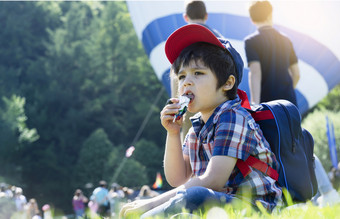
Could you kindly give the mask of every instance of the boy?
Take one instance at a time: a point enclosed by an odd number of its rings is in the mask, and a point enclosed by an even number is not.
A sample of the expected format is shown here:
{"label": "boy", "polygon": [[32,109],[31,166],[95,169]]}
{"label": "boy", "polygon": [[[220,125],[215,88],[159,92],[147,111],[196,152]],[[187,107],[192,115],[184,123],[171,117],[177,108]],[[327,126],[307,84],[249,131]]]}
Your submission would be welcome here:
{"label": "boy", "polygon": [[[276,159],[258,126],[248,112],[240,106],[240,100],[237,95],[237,87],[241,81],[243,69],[243,63],[240,56],[227,40],[219,39],[210,31],[201,25],[189,24],[175,31],[168,39],[165,46],[165,50],[179,83],[179,94],[188,96],[191,100],[188,106],[188,111],[198,114],[191,118],[193,126],[189,131],[182,147],[180,137],[181,120],[173,122],[174,115],[180,107],[176,98],[171,99],[172,104],[165,105],[161,113],[161,123],[167,131],[167,135],[164,162],[165,175],[169,184],[176,188],[149,200],[137,201],[125,205],[121,211],[121,216],[125,216],[131,213],[145,212],[141,218],[161,214],[168,214],[180,212],[183,207],[191,212],[201,207],[209,201],[219,204],[228,203],[235,199],[241,199],[254,204],[256,200],[260,201],[267,210],[271,211],[281,199],[282,192],[273,179],[254,169],[248,176],[243,177],[236,165],[238,159],[245,160],[251,155],[265,162],[273,168],[277,169]],[[250,201],[238,194],[243,189],[250,191],[252,196]]]}

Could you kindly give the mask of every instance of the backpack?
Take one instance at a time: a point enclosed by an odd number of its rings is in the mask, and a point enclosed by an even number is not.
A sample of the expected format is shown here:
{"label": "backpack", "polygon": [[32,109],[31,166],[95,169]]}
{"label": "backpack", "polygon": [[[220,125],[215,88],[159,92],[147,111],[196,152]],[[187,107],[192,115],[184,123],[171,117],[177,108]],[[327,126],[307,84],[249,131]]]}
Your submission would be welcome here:
{"label": "backpack", "polygon": [[246,94],[244,91],[238,90],[238,94],[242,101],[241,106],[247,109],[261,129],[272,150],[276,157],[279,164],[279,171],[273,169],[265,163],[250,155],[246,161],[238,160],[236,165],[240,170],[244,177],[252,171],[250,167],[255,168],[259,170],[277,181],[280,186],[286,188],[294,201],[303,202],[311,199],[317,193],[317,183],[315,175],[315,169],[313,152],[314,146],[313,138],[309,132],[301,127],[301,116],[296,106],[287,100],[277,100],[259,104],[252,109]]}

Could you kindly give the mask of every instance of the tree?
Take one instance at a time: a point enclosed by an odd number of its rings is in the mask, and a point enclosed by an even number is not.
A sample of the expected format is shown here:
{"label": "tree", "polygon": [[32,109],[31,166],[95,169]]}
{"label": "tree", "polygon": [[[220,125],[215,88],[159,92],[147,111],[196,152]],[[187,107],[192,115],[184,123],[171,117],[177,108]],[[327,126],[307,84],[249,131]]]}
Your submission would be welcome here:
{"label": "tree", "polygon": [[[10,83],[0,89],[0,94],[7,97],[14,93],[26,98],[25,112],[27,116],[26,127],[35,127],[39,135],[40,139],[26,146],[20,151],[16,152],[16,156],[20,158],[25,194],[37,198],[39,202],[50,202],[52,196],[54,207],[72,211],[68,201],[76,186],[80,186],[74,176],[74,170],[78,164],[86,141],[99,129],[106,134],[107,140],[111,142],[113,148],[119,150],[119,145],[128,145],[135,136],[151,105],[162,86],[153,72],[146,55],[134,31],[125,2],[22,2],[14,4],[2,4],[0,16],[8,23],[10,21],[20,27],[6,26],[0,34],[1,42],[5,42],[7,38],[16,39],[11,43],[10,52],[4,43],[0,44],[0,52],[11,55],[13,59],[0,63],[0,71],[7,74],[0,74],[0,83]],[[151,117],[142,133],[142,137],[158,146],[162,147],[166,132],[162,129],[157,115]],[[158,114],[166,98],[165,93],[159,103],[150,109]],[[143,168],[148,168],[131,160],[131,162],[140,172],[143,179]],[[96,134],[104,142],[106,137]],[[23,51],[17,57],[17,51]],[[113,167],[107,166],[105,171]]]}
{"label": "tree", "polygon": [[146,172],[146,167],[141,164],[137,161],[133,159],[128,159],[125,164],[123,170],[120,174],[118,180],[117,178],[117,183],[124,186],[131,187],[140,187],[148,183],[148,180]]}
{"label": "tree", "polygon": [[89,137],[84,143],[79,156],[74,175],[75,185],[83,186],[87,183],[97,184],[101,179],[108,180],[106,175],[105,177],[105,168],[107,164],[108,157],[113,148],[113,146],[104,130],[100,128],[93,132]]}
{"label": "tree", "polygon": [[136,143],[136,149],[132,157],[137,161],[146,167],[147,167],[147,174],[148,182],[147,182],[150,186],[154,182],[155,178],[157,172],[163,172],[163,161],[164,147],[162,148],[158,148],[155,144],[154,142],[145,140],[144,138]]}
{"label": "tree", "polygon": [[0,146],[0,164],[2,167],[0,171],[0,175],[6,176],[10,181],[12,180],[16,183],[20,183],[21,174],[20,169],[21,171],[22,167],[18,161],[24,146],[34,142],[38,140],[39,136],[36,129],[29,129],[26,124],[27,117],[26,117],[24,108],[25,104],[25,98],[14,95],[10,98],[2,97],[3,103],[3,108],[0,108]]}
{"label": "tree", "polygon": [[325,109],[330,110],[335,112],[339,112],[340,110],[340,85],[338,85],[333,89],[331,90],[325,98],[320,101],[316,107],[318,109]]}
{"label": "tree", "polygon": [[59,20],[55,18],[58,14],[54,7],[50,7],[54,3],[49,3],[43,4],[35,2],[0,2],[0,18],[2,22],[2,30],[0,33],[0,70],[1,74],[0,79],[0,96],[5,96],[9,97],[13,94],[23,95],[23,88],[22,86],[27,78],[27,70],[34,61],[45,54],[46,50],[44,43],[48,41],[48,36],[47,27],[52,30],[59,25]]}

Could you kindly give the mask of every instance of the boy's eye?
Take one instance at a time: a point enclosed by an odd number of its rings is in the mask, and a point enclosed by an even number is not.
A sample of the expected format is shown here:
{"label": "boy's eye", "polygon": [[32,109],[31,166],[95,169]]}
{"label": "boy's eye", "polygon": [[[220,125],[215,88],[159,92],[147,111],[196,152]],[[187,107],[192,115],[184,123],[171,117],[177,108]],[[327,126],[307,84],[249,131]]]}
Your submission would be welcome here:
{"label": "boy's eye", "polygon": [[204,73],[197,71],[193,73],[196,75],[202,75]]}
{"label": "boy's eye", "polygon": [[185,75],[179,75],[178,77],[178,81],[179,80],[185,79]]}

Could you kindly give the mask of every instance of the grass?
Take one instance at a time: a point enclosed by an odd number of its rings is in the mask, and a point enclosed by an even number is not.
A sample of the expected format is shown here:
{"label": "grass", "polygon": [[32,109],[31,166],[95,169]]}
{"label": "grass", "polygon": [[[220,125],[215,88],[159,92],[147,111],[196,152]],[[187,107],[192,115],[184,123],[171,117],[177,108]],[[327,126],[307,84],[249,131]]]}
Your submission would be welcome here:
{"label": "grass", "polygon": [[[243,203],[236,203],[225,205],[222,207],[212,207],[203,211],[197,211],[192,214],[190,214],[184,210],[180,213],[167,218],[176,219],[194,219],[198,218],[207,219],[213,219],[217,218],[224,219],[231,219],[233,218],[238,219],[242,218],[251,219],[269,219],[273,218],[288,219],[327,219],[340,218],[340,204],[332,206],[322,207],[323,208],[313,205],[310,201],[306,203],[291,205],[291,206],[279,209],[274,210],[271,214],[266,211],[262,206],[263,205],[258,205],[260,211],[254,209],[250,206]],[[130,219],[136,219],[140,218],[139,215],[133,215],[128,217]],[[91,219],[99,219],[99,217],[92,215]],[[153,219],[162,219],[165,217],[161,217],[158,216]]]}
{"label": "grass", "polygon": [[[241,209],[234,209],[231,205],[227,205],[223,208],[218,207],[214,207],[207,211],[206,213],[196,212],[192,216],[184,211],[180,214],[174,215],[171,219],[184,219],[188,218],[193,219],[197,218],[208,219],[216,219],[214,218],[227,219],[232,218],[263,219],[277,218],[284,219],[325,219],[340,218],[340,205],[333,206],[329,207],[324,207],[322,208],[315,206],[311,202],[301,205],[284,208],[270,214],[266,212],[256,211],[247,208]],[[140,216],[137,215],[129,217],[130,218],[136,219]],[[154,217],[157,219],[160,219],[164,217]]]}
{"label": "grass", "polygon": [[[256,203],[259,210],[255,210],[252,206],[241,201],[235,201],[230,204],[223,205],[222,207],[217,207],[207,206],[203,209],[190,214],[183,209],[181,213],[166,218],[177,219],[213,219],[217,218],[222,219],[268,219],[314,219],[335,219],[340,218],[340,203],[336,205],[331,206],[321,207],[316,206],[311,202],[297,204],[293,202],[289,195],[286,191],[283,191],[286,199],[288,207],[284,207],[275,209],[272,213],[268,213],[260,203]],[[103,219],[88,209],[86,213],[88,219]],[[127,218],[132,219],[139,219],[141,215],[132,215]],[[112,217],[111,219],[118,218],[119,212],[116,212],[117,217]],[[154,219],[162,219],[166,217],[154,217]],[[121,207],[125,203],[120,203]],[[52,218],[57,219],[57,216]]]}

